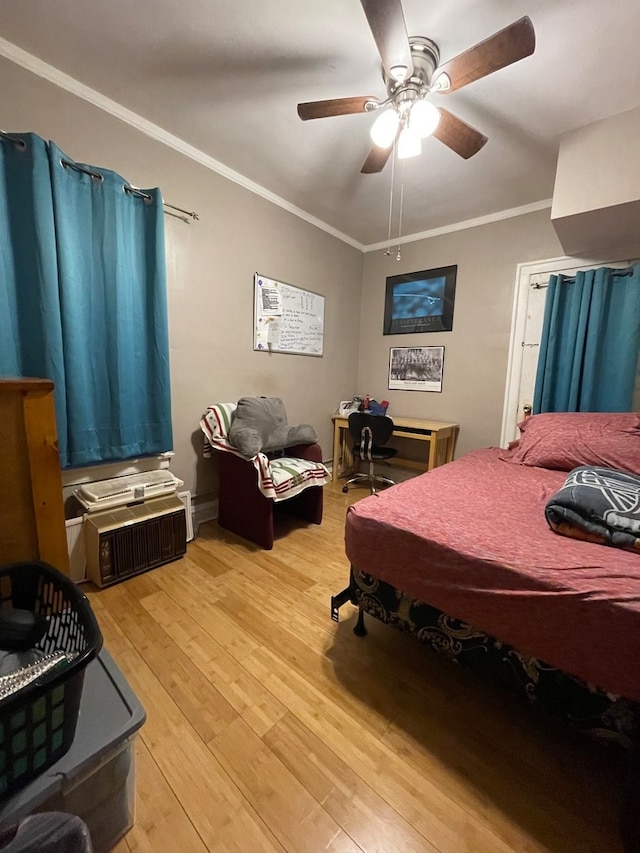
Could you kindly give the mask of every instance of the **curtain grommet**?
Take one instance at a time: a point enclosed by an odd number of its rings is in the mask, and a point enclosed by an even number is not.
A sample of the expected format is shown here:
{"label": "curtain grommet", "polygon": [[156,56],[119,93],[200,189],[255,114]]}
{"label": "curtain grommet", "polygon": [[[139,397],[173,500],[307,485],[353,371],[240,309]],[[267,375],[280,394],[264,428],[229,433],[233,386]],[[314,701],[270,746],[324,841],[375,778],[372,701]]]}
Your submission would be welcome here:
{"label": "curtain grommet", "polygon": [[0,139],[4,139],[12,143],[20,149],[24,151],[27,147],[26,142],[22,139],[0,130]]}

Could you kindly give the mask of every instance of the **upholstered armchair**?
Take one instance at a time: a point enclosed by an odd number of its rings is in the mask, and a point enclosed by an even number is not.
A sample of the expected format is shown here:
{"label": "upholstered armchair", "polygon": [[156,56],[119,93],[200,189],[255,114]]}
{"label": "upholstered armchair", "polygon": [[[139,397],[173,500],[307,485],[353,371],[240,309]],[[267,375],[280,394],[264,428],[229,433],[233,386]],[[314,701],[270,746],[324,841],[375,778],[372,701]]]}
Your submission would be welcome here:
{"label": "upholstered armchair", "polygon": [[[321,524],[323,509],[323,487],[332,477],[322,462],[321,447],[316,442],[299,443],[276,450],[263,448],[249,455],[247,451],[251,443],[242,445],[244,452],[230,441],[234,434],[232,428],[238,404],[220,403],[209,407],[199,422],[205,437],[204,456],[211,456],[215,450],[218,466],[219,501],[218,520],[220,526],[266,549],[272,549],[274,540],[274,509],[276,504],[290,514],[312,523]],[[249,399],[277,400],[277,398],[242,398],[239,403]]]}

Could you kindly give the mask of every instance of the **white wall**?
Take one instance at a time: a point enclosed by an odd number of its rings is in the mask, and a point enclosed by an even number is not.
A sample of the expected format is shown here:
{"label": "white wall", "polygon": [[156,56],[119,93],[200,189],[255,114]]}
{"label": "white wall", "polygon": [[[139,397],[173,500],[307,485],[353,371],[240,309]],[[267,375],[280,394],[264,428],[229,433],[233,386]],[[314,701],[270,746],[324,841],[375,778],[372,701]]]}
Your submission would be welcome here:
{"label": "white wall", "polygon": [[[499,444],[506,377],[510,330],[517,263],[558,256],[562,253],[547,210],[540,211],[403,245],[401,262],[395,261],[395,255],[385,256],[382,250],[367,253],[365,258],[360,336],[358,390],[390,402],[389,414],[456,422],[460,427],[456,456],[479,447]],[[383,336],[383,320],[386,276],[454,265],[458,265],[453,331]],[[387,386],[389,348],[419,346],[445,346],[443,392],[389,391]]]}
{"label": "white wall", "polygon": [[561,137],[552,208],[552,221],[566,253],[572,255],[593,255],[601,257],[636,257],[640,255],[640,167],[638,163],[638,138],[640,134],[640,107],[593,123]]}

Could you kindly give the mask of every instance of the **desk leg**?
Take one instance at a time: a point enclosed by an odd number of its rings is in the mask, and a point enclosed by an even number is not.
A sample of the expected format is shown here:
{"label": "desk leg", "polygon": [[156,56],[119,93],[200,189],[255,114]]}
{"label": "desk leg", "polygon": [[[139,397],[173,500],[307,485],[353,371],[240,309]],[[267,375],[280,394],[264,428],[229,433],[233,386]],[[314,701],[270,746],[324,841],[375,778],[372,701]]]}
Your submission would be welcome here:
{"label": "desk leg", "polygon": [[453,461],[458,434],[458,427],[454,427],[451,431],[448,438],[447,445],[447,452],[446,461],[449,462]]}
{"label": "desk leg", "polygon": [[354,461],[350,446],[348,427],[334,424],[333,454],[332,473],[332,481],[337,482],[341,476],[350,476],[354,469]]}
{"label": "desk leg", "polygon": [[437,465],[438,437],[437,433],[431,433],[429,441],[429,450],[428,471],[433,470]]}
{"label": "desk leg", "polygon": [[450,434],[444,441],[444,462],[447,463],[452,461],[452,456],[453,442],[452,437]]}
{"label": "desk leg", "polygon": [[352,447],[350,434],[348,428],[342,429],[342,448],[343,470],[344,476],[348,477],[351,476],[359,470],[359,465],[356,469],[356,463],[352,451]]}
{"label": "desk leg", "polygon": [[339,469],[341,445],[341,430],[338,424],[334,422],[333,449],[332,474],[332,481],[337,483],[339,476]]}

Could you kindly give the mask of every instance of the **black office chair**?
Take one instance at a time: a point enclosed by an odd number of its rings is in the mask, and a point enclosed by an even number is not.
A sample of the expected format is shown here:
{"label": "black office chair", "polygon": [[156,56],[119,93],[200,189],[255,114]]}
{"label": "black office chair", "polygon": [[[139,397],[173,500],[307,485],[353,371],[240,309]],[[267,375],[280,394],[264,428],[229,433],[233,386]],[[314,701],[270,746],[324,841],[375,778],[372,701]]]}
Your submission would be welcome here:
{"label": "black office chair", "polygon": [[354,442],[353,455],[358,456],[361,460],[369,463],[368,473],[360,473],[348,479],[342,489],[344,493],[348,492],[349,485],[361,482],[368,482],[372,494],[376,494],[376,483],[387,485],[395,485],[394,481],[388,478],[374,474],[374,462],[379,461],[384,461],[393,457],[397,454],[397,449],[384,446],[391,436],[393,431],[393,422],[390,417],[368,413],[354,412],[349,415],[348,425],[350,434]]}

